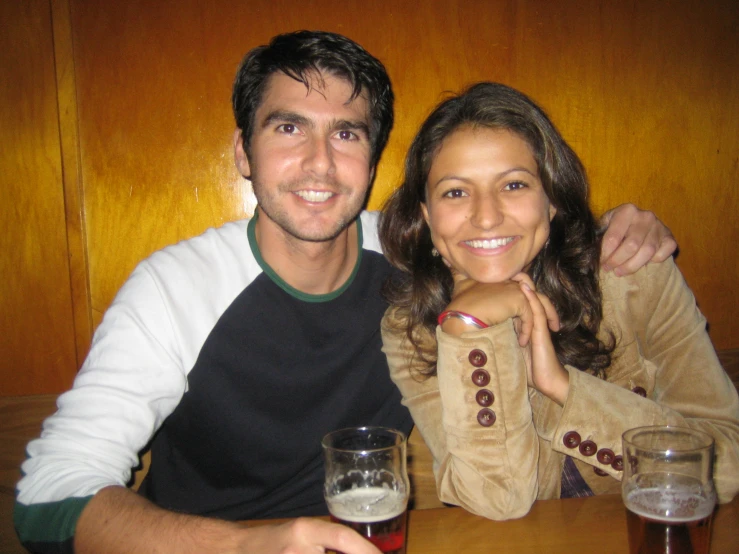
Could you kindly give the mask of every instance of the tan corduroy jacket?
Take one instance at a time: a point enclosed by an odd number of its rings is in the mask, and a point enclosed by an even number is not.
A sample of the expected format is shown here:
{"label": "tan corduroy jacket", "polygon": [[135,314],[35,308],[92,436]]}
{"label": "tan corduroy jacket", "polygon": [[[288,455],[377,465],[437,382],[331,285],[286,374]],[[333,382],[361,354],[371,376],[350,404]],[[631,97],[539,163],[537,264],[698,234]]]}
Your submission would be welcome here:
{"label": "tan corduroy jacket", "polygon": [[403,333],[397,331],[398,315],[392,307],[384,316],[382,332],[391,375],[433,455],[439,499],[492,519],[505,519],[525,516],[535,499],[559,498],[565,456],[572,456],[579,471],[595,494],[620,492],[621,435],[627,429],[639,426],[665,424],[694,427],[712,435],[717,443],[714,477],[720,503],[729,501],[739,491],[739,401],[737,391],[719,363],[694,298],[672,259],[664,263],[647,265],[632,276],[618,277],[601,271],[604,319],[600,331],[611,330],[618,342],[605,380],[569,367],[570,381],[568,398],[563,408],[527,385],[525,364],[511,321],[455,337],[438,330],[438,376],[427,378],[417,373],[420,365]]}

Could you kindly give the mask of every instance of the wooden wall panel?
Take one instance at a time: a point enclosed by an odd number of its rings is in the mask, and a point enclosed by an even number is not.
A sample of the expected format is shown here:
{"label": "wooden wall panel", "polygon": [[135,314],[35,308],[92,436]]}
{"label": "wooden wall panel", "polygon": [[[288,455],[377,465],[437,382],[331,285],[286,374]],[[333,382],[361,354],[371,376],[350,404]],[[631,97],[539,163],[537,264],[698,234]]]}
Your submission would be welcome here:
{"label": "wooden wall panel", "polygon": [[231,146],[230,82],[242,54],[277,33],[302,28],[319,28],[340,32],[354,38],[387,64],[397,94],[397,123],[381,165],[370,205],[377,208],[399,180],[404,152],[419,123],[446,90],[456,90],[475,80],[498,80],[520,88],[544,106],[585,161],[593,182],[593,203],[598,211],[629,200],[656,211],[675,233],[683,249],[678,261],[710,322],[713,341],[722,348],[739,346],[731,320],[739,303],[734,283],[738,275],[739,229],[732,219],[738,211],[739,51],[737,2],[688,0],[671,2],[510,0],[324,1],[253,0],[248,2],[183,0],[114,2],[71,0],[79,116],[81,166],[89,250],[91,298],[97,321],[136,262],[157,248],[249,212],[249,187],[233,169]]}
{"label": "wooden wall panel", "polygon": [[60,391],[70,386],[77,369],[65,219],[51,15],[49,0],[25,0],[21,2],[0,2],[0,184],[3,200],[0,206],[0,275],[0,395],[9,395]]}

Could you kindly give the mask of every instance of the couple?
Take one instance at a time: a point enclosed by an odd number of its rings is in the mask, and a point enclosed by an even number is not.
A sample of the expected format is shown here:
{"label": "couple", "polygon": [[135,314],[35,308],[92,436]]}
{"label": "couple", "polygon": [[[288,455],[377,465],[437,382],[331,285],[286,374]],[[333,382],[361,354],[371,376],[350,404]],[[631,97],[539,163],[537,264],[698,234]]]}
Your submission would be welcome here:
{"label": "couple", "polygon": [[[237,126],[234,143],[237,168],[253,184],[259,207],[252,220],[233,222],[153,254],[136,268],[107,312],[72,390],[59,397],[58,412],[45,422],[41,438],[31,442],[17,494],[15,525],[24,544],[37,552],[313,552],[328,548],[354,554],[378,552],[349,528],[310,518],[299,518],[282,525],[248,528],[233,520],[323,515],[321,438],[328,430],[355,425],[386,425],[409,432],[413,424],[400,393],[415,412],[412,396],[399,380],[417,347],[391,359],[400,390],[393,384],[381,343],[380,322],[389,304],[380,290],[389,278],[404,279],[381,254],[375,214],[360,212],[393,122],[393,93],[383,65],[352,41],[330,33],[300,32],[279,36],[248,54],[238,72],[232,97]],[[603,240],[605,264],[629,273],[650,260],[662,261],[675,249],[674,241],[654,217],[627,206],[613,214]],[[543,315],[530,293],[525,304],[510,293],[521,344],[530,333],[532,376],[552,360],[536,349],[543,343],[542,316],[567,333],[572,320],[542,299]],[[456,257],[440,241],[432,264],[448,292],[439,292],[438,307],[446,309]],[[138,495],[125,487],[140,451],[151,443],[151,467]],[[421,417],[420,424],[440,465],[448,462],[441,446],[446,431]],[[449,309],[497,322],[473,306],[449,304]],[[435,205],[423,202],[437,240],[447,234],[434,224]],[[534,274],[530,288],[546,296],[548,291]],[[452,335],[458,316],[443,321],[443,332]],[[491,404],[501,420],[500,390],[488,389],[499,397]],[[400,320],[405,307],[398,296],[396,302]],[[452,301],[463,299],[461,281]],[[399,335],[417,327],[412,320]],[[570,377],[570,397],[577,379]],[[440,357],[438,378],[445,374]]]}

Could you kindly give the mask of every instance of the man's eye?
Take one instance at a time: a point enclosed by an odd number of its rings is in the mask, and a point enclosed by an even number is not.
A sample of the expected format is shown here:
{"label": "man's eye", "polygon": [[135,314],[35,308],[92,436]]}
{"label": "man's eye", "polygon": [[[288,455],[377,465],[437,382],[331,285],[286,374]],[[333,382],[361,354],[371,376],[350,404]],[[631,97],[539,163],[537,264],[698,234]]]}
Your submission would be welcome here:
{"label": "man's eye", "polygon": [[355,140],[359,139],[358,138],[358,137],[354,132],[346,130],[341,130],[343,131],[339,131],[337,135],[339,139],[346,141]]}
{"label": "man's eye", "polygon": [[293,134],[297,131],[297,127],[293,124],[287,123],[279,126],[278,125],[278,130],[283,133],[288,134]]}

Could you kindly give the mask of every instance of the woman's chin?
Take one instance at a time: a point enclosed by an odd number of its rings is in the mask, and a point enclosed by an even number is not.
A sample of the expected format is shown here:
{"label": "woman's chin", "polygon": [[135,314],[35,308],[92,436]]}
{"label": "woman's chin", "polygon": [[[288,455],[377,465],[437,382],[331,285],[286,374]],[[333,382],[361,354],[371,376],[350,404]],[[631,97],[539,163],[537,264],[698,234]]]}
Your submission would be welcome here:
{"label": "woman's chin", "polygon": [[503,283],[509,281],[523,270],[523,268],[513,270],[509,269],[505,270],[484,271],[470,272],[470,278],[477,282],[487,284],[494,284]]}

